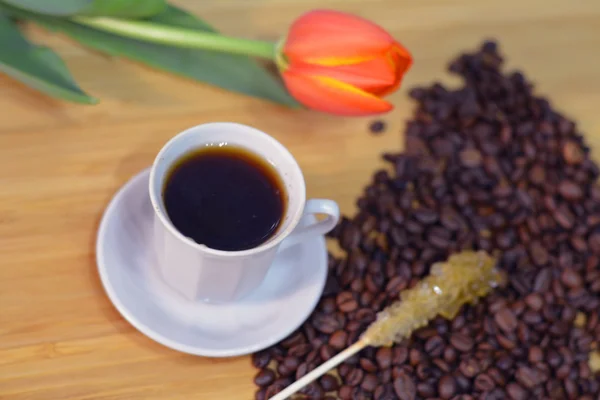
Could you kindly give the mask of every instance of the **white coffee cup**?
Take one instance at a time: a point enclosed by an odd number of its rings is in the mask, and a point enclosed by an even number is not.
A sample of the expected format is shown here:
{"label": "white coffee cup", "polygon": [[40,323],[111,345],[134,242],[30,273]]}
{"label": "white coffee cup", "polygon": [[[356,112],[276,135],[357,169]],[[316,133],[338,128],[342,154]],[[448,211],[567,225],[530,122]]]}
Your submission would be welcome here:
{"label": "white coffee cup", "polygon": [[[159,152],[152,166],[149,184],[150,200],[155,211],[154,226],[154,243],[158,269],[164,283],[189,301],[228,302],[237,300],[258,288],[265,277],[278,251],[314,236],[324,234],[333,229],[339,219],[339,207],[334,201],[323,199],[306,199],[305,181],[300,167],[287,149],[272,137],[254,128],[236,123],[219,122],[199,125],[186,130],[173,137]],[[281,178],[288,195],[287,208],[279,228],[273,236],[257,247],[240,251],[225,251],[213,249],[198,243],[180,233],[171,222],[165,210],[162,193],[165,180],[174,163],[183,156],[203,146],[232,145],[245,148],[260,156],[274,167]],[[325,214],[327,218],[304,227],[298,227],[302,217],[309,214]]]}

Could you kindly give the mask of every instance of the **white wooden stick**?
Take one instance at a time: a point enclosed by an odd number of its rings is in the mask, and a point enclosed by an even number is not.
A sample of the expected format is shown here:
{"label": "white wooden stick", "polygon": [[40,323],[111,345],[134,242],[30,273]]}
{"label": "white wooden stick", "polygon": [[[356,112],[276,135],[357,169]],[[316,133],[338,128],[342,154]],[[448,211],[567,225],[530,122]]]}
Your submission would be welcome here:
{"label": "white wooden stick", "polygon": [[321,365],[284,389],[284,390],[269,399],[270,400],[284,400],[323,375],[341,363],[366,347],[368,343],[360,340],[355,343]]}

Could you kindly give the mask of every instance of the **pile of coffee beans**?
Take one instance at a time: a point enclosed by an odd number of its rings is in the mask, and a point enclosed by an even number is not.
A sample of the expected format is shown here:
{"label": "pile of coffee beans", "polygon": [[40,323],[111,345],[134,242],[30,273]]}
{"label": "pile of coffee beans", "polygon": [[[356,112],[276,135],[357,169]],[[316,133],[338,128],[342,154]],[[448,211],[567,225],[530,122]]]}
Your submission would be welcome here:
{"label": "pile of coffee beans", "polygon": [[599,171],[574,123],[553,110],[548,100],[533,95],[531,83],[520,72],[502,73],[502,59],[494,42],[485,42],[477,52],[459,56],[448,68],[464,79],[464,87],[452,91],[439,84],[411,90],[411,96],[419,104],[412,120],[407,124],[405,153],[383,155],[392,168],[378,171],[357,202],[359,212],[351,219],[345,217],[331,235],[348,254],[341,259],[330,257],[328,280],[321,301],[307,322],[286,340],[253,356],[253,364],[260,369],[255,378],[257,399],[268,398],[357,340],[361,332],[374,320],[377,312],[397,299],[398,293],[427,275],[431,264],[463,249],[482,249],[499,255],[499,265],[509,276],[507,283],[475,306],[465,306],[453,321],[438,318],[407,340],[390,348],[367,348],[303,390],[301,398],[322,399],[564,399],[599,400],[600,376],[591,370],[588,360],[600,340],[600,187],[595,184]]}

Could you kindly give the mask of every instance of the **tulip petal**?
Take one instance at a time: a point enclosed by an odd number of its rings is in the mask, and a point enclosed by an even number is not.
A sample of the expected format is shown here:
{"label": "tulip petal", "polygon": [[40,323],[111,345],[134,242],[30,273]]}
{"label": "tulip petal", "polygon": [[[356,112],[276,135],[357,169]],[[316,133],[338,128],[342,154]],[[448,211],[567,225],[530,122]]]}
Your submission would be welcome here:
{"label": "tulip petal", "polygon": [[284,46],[283,51],[291,62],[298,60],[325,65],[337,65],[350,64],[368,60],[377,56],[382,55],[396,43],[392,36],[379,26],[367,20],[352,14],[329,10],[315,10],[307,13],[298,18],[291,26]]}
{"label": "tulip petal", "polygon": [[368,92],[380,96],[393,92],[398,88],[405,73],[412,63],[412,59],[406,59],[397,50],[392,49],[387,55],[358,64],[352,65],[345,65],[328,67],[324,66],[301,63],[295,63],[293,66],[296,73],[301,73],[307,75],[313,75],[326,76],[341,81]]}
{"label": "tulip petal", "polygon": [[411,55],[401,46],[394,46],[390,52],[386,56],[387,61],[391,68],[393,68],[395,72],[395,80],[394,84],[387,87],[382,88],[382,90],[377,92],[372,92],[380,96],[384,96],[395,91],[399,86],[405,73],[411,66],[413,62]]}
{"label": "tulip petal", "polygon": [[394,108],[390,103],[372,94],[348,84],[326,76],[305,75],[304,73],[298,73],[291,68],[283,72],[282,76],[289,91],[299,102],[310,108],[320,111],[333,114],[351,116],[364,116],[384,113],[389,111]]}
{"label": "tulip petal", "polygon": [[395,85],[398,77],[393,65],[388,58],[382,57],[358,64],[330,67],[299,63],[294,64],[293,67],[296,73],[300,73],[304,75],[323,76],[337,80],[371,93],[377,94]]}

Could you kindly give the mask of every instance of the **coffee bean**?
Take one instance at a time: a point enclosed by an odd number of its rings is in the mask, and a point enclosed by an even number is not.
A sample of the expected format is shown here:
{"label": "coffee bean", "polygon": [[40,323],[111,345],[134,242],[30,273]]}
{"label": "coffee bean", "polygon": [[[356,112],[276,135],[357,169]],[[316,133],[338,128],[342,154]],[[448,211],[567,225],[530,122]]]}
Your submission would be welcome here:
{"label": "coffee bean", "polygon": [[585,155],[579,145],[573,141],[568,140],[563,146],[562,151],[563,157],[566,163],[571,164],[577,164],[581,163],[584,159]]}
{"label": "coffee bean", "polygon": [[415,348],[414,348],[409,351],[409,361],[410,365],[415,366],[419,364],[424,358],[419,350]]}
{"label": "coffee bean", "polygon": [[569,399],[573,399],[574,400],[578,398],[578,387],[576,383],[572,380],[571,379],[567,379],[564,381],[564,385],[565,391]]}
{"label": "coffee bean", "polygon": [[537,312],[532,311],[528,311],[523,314],[522,320],[523,318],[523,321],[532,326],[539,326],[539,325],[542,320],[542,315]]}
{"label": "coffee bean", "polygon": [[393,365],[399,366],[405,363],[408,358],[408,349],[405,347],[397,347],[393,349],[393,357],[392,359]]}
{"label": "coffee bean", "polygon": [[279,382],[275,381],[271,386],[267,387],[267,391],[265,392],[265,396],[268,400],[269,399],[274,396],[281,391],[288,385],[284,383],[286,382]]}
{"label": "coffee bean", "polygon": [[587,379],[592,375],[592,373],[589,362],[588,362],[583,361],[579,363],[579,369],[578,374],[580,378]]}
{"label": "coffee bean", "polygon": [[474,397],[470,395],[462,394],[464,395],[459,395],[454,397],[453,400],[474,400]]}
{"label": "coffee bean", "polygon": [[408,365],[405,365],[401,367],[394,366],[392,369],[392,378],[395,379],[401,375],[406,373],[411,374],[414,370],[414,368]]}
{"label": "coffee bean", "polygon": [[561,280],[567,287],[572,288],[576,288],[580,287],[583,283],[583,281],[580,275],[575,271],[571,269],[564,269],[561,275]]}
{"label": "coffee bean", "polygon": [[329,345],[322,345],[319,350],[319,354],[320,358],[324,361],[326,361],[333,357],[335,354],[335,350]]}
{"label": "coffee bean", "polygon": [[467,352],[471,350],[473,346],[473,343],[472,339],[465,335],[460,334],[458,333],[454,333],[450,338],[450,342],[453,347],[462,352]]}
{"label": "coffee bean", "polygon": [[378,379],[376,375],[371,373],[364,376],[361,386],[362,389],[368,392],[373,392],[377,386],[378,382]]}
{"label": "coffee bean", "polygon": [[474,385],[477,390],[484,392],[490,391],[495,387],[495,383],[493,379],[488,375],[484,373],[480,373],[482,374],[477,375],[474,382]]}
{"label": "coffee bean", "polygon": [[319,382],[324,392],[329,392],[337,390],[339,386],[337,380],[334,376],[330,375],[325,375],[320,378]]}
{"label": "coffee bean", "polygon": [[558,189],[559,193],[566,199],[570,201],[578,200],[583,197],[583,192],[580,186],[575,183],[571,181],[563,181],[559,184]]}
{"label": "coffee bean", "polygon": [[539,165],[535,165],[530,169],[529,174],[529,178],[532,183],[539,185],[543,184],[545,181],[545,170],[543,166]]}
{"label": "coffee bean", "polygon": [[385,121],[380,120],[376,120],[372,122],[371,122],[369,126],[369,130],[374,134],[379,134],[384,132],[386,128],[386,124]]}
{"label": "coffee bean", "polygon": [[255,368],[262,369],[264,368],[270,363],[271,359],[271,355],[266,351],[260,351],[262,352],[254,353],[252,356],[252,362]]}
{"label": "coffee bean", "polygon": [[353,388],[350,386],[341,386],[338,393],[340,397],[340,399],[345,400],[350,400],[352,397],[352,392]]}
{"label": "coffee bean", "polygon": [[362,369],[363,369],[367,372],[376,372],[378,369],[377,365],[370,359],[368,358],[361,358],[359,362],[360,365]]}
{"label": "coffee bean", "polygon": [[542,266],[548,263],[549,259],[549,254],[543,246],[539,241],[532,241],[529,248],[531,258],[533,263],[539,266]]}
{"label": "coffee bean", "polygon": [[305,356],[311,351],[312,347],[310,344],[306,343],[304,344],[300,344],[293,347],[289,349],[288,354],[292,356],[300,357],[304,357]]}
{"label": "coffee bean", "polygon": [[571,370],[570,366],[567,364],[565,364],[561,366],[555,371],[556,378],[563,379],[567,378]]}
{"label": "coffee bean", "polygon": [[550,288],[552,276],[552,271],[548,268],[544,268],[539,271],[534,281],[533,289],[538,292],[547,292]]}
{"label": "coffee bean", "polygon": [[464,392],[470,392],[472,389],[472,384],[471,380],[460,373],[455,373],[454,376],[455,381],[457,385],[458,390]]}
{"label": "coffee bean", "polygon": [[317,349],[315,349],[311,351],[306,355],[306,361],[307,363],[311,363],[315,361],[319,356],[320,351]]}
{"label": "coffee bean", "polygon": [[387,383],[391,382],[392,378],[392,369],[385,369],[387,370],[379,371],[378,376],[380,384],[381,383]]}
{"label": "coffee bean", "polygon": [[317,314],[313,319],[313,324],[314,328],[318,331],[326,334],[330,334],[336,331],[339,327],[338,322],[334,316],[330,315],[321,315]]}
{"label": "coffee bean", "polygon": [[318,382],[311,382],[302,389],[299,392],[305,395],[309,398],[312,399],[319,400],[323,399],[324,395],[323,389],[321,387]]}
{"label": "coffee bean", "polygon": [[427,378],[434,370],[432,366],[428,363],[427,362],[423,362],[423,363],[418,364],[415,369],[416,371],[416,375],[419,379],[423,380]]}
{"label": "coffee bean", "polygon": [[439,394],[442,399],[449,399],[453,397],[456,392],[456,383],[451,375],[444,375],[440,380],[438,386],[438,390]]}
{"label": "coffee bean", "polygon": [[399,377],[394,380],[393,385],[394,391],[400,400],[414,400],[416,397],[416,387],[414,382],[412,378],[405,374],[401,374]]}
{"label": "coffee bean", "polygon": [[494,314],[495,323],[505,332],[510,332],[514,331],[517,327],[518,322],[515,316],[512,311],[508,308],[504,308]]}
{"label": "coffee bean", "polygon": [[507,354],[504,354],[497,359],[496,364],[499,368],[505,371],[511,370],[512,366],[513,366],[514,362],[511,357]]}
{"label": "coffee bean", "polygon": [[392,294],[393,293],[399,293],[400,290],[404,289],[406,284],[406,280],[403,277],[399,276],[393,276],[389,281],[385,289],[388,293]]}
{"label": "coffee bean", "polygon": [[347,313],[354,311],[358,308],[358,302],[354,299],[354,295],[350,292],[342,292],[337,296],[336,301],[337,305],[340,311]]}
{"label": "coffee bean", "polygon": [[543,300],[542,296],[537,293],[533,293],[525,297],[525,303],[526,303],[528,307],[535,311],[540,311],[543,306]]}
{"label": "coffee bean", "polygon": [[565,229],[571,229],[575,222],[575,218],[573,214],[565,207],[561,207],[553,211],[553,216],[558,224]]}
{"label": "coffee bean", "polygon": [[507,392],[511,400],[524,400],[528,399],[528,394],[526,390],[518,384],[516,383],[509,383],[507,386]]}
{"label": "coffee bean", "polygon": [[590,248],[594,254],[599,255],[600,255],[600,232],[596,231],[590,235],[588,241]]}
{"label": "coffee bean", "polygon": [[376,355],[376,357],[377,363],[380,369],[386,369],[390,367],[392,363],[392,359],[393,355],[392,353],[392,349],[388,347],[382,347],[377,350]]}
{"label": "coffee bean", "polygon": [[501,346],[505,349],[508,350],[512,350],[516,347],[516,343],[514,339],[512,337],[508,336],[509,337],[500,334],[496,334],[496,339],[500,345]]}
{"label": "coffee bean", "polygon": [[285,364],[281,363],[277,366],[277,371],[278,375],[282,377],[286,377],[291,375],[295,372],[293,370],[285,366]]}
{"label": "coffee bean", "polygon": [[433,364],[439,368],[442,372],[446,372],[447,373],[451,371],[451,368],[449,364],[442,359],[438,358],[433,360]]}
{"label": "coffee bean", "polygon": [[438,215],[437,211],[432,210],[423,208],[416,211],[414,214],[415,219],[420,222],[428,225],[432,224],[438,220]]}
{"label": "coffee bean", "polygon": [[443,339],[439,336],[433,336],[426,341],[424,346],[425,350],[429,355],[433,357],[437,357],[441,355],[444,349],[444,343]]}
{"label": "coffee bean", "polygon": [[336,308],[336,303],[334,299],[332,298],[327,298],[323,300],[322,300],[320,304],[320,309],[326,314],[330,314],[334,312]]}
{"label": "coffee bean", "polygon": [[296,333],[291,335],[283,341],[281,342],[281,346],[285,348],[290,348],[298,344],[304,343],[305,339],[304,335],[300,332],[296,332]]}
{"label": "coffee bean", "polygon": [[254,378],[254,382],[257,386],[262,387],[266,387],[270,385],[275,381],[276,377],[275,373],[271,370],[269,369],[263,369],[256,374]]}
{"label": "coffee bean", "polygon": [[530,363],[534,364],[542,361],[544,357],[544,355],[542,349],[538,346],[534,346],[529,349],[529,353],[528,358],[530,362]]}
{"label": "coffee bean", "polygon": [[515,374],[516,380],[527,388],[531,389],[540,383],[542,378],[540,373],[536,370],[527,366],[523,366],[518,368]]}
{"label": "coffee bean", "polygon": [[356,386],[360,384],[364,376],[364,372],[360,369],[359,368],[355,368],[350,371],[350,372],[345,378],[346,383],[351,386]]}
{"label": "coffee bean", "polygon": [[457,352],[454,348],[450,347],[446,347],[444,350],[443,357],[446,362],[450,363],[454,363],[458,357]]}
{"label": "coffee bean", "polygon": [[487,398],[497,400],[502,400],[507,398],[506,392],[503,389],[496,387],[487,395]]}
{"label": "coffee bean", "polygon": [[339,350],[340,350],[346,347],[347,339],[348,335],[345,331],[341,330],[338,330],[332,334],[329,340],[329,345],[333,348]]}
{"label": "coffee bean", "polygon": [[316,329],[311,325],[313,324],[305,324],[302,328],[308,342],[310,342],[315,339],[316,335]]}
{"label": "coffee bean", "polygon": [[298,367],[295,375],[297,381],[299,379],[308,373],[308,365],[305,361],[298,366]]}
{"label": "coffee bean", "polygon": [[472,168],[480,166],[483,160],[481,153],[477,150],[473,148],[469,148],[462,151],[459,156],[462,164],[466,167]]}
{"label": "coffee bean", "polygon": [[486,372],[494,381],[498,386],[503,386],[503,388],[506,384],[506,381],[503,374],[502,374],[498,368],[489,368]]}
{"label": "coffee bean", "polygon": [[357,387],[353,389],[352,394],[352,399],[361,400],[370,400],[371,398],[370,393],[366,392],[359,387]]}
{"label": "coffee bean", "polygon": [[432,245],[440,249],[445,249],[449,248],[451,236],[449,232],[441,228],[432,228],[427,235],[427,241]]}
{"label": "coffee bean", "polygon": [[372,322],[375,318],[375,314],[372,310],[365,308],[361,308],[356,312],[355,317],[357,321],[367,324]]}
{"label": "coffee bean", "polygon": [[465,376],[470,378],[474,377],[479,373],[480,369],[479,363],[476,360],[472,359],[464,359],[459,365],[459,369],[461,373]]}
{"label": "coffee bean", "polygon": [[266,400],[266,388],[262,388],[264,389],[260,389],[255,392],[255,400]]}
{"label": "coffee bean", "polygon": [[432,385],[431,384],[422,382],[417,385],[417,394],[421,397],[428,398],[435,397],[436,393],[436,388]]}
{"label": "coffee bean", "polygon": [[563,361],[561,356],[556,350],[552,349],[549,349],[546,355],[546,359],[549,365],[554,368],[557,368],[562,362]]}

